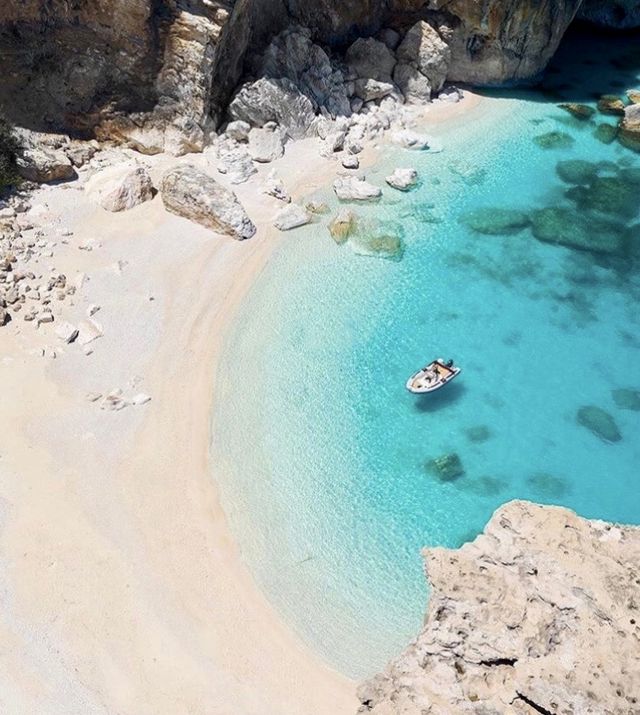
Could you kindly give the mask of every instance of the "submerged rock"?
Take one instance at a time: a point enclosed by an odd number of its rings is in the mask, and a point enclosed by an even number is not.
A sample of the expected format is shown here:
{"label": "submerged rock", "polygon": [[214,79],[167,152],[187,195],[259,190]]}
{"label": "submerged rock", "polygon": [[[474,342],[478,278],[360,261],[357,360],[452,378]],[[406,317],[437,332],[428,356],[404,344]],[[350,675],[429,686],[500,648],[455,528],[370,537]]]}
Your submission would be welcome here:
{"label": "submerged rock", "polygon": [[565,495],[569,490],[568,484],[562,479],[550,474],[542,472],[530,476],[527,480],[527,484],[545,496],[557,499]]}
{"label": "submerged rock", "polygon": [[604,144],[610,144],[617,139],[619,128],[610,124],[604,123],[599,123],[593,133],[596,139],[597,139]]}
{"label": "submerged rock", "polygon": [[595,176],[587,186],[575,186],[565,192],[567,197],[575,203],[581,212],[595,211],[615,217],[632,218],[637,215],[640,208],[640,200],[637,187],[620,177],[608,176]]}
{"label": "submerged rock", "polygon": [[534,137],[533,140],[537,145],[544,149],[563,149],[572,147],[575,142],[574,138],[570,135],[564,132],[556,131],[551,131]]}
{"label": "submerged rock", "polygon": [[549,207],[535,211],[531,214],[532,230],[534,236],[540,241],[563,245],[569,247],[598,253],[617,254],[623,253],[627,244],[627,231],[624,225],[601,218],[595,217],[582,216],[570,208],[557,206]]}
{"label": "submerged rock", "polygon": [[485,425],[478,425],[465,429],[465,433],[469,441],[475,443],[482,443],[487,441],[491,436],[491,431],[489,427]]}
{"label": "submerged rock", "polygon": [[579,120],[588,120],[592,118],[596,112],[594,108],[584,104],[574,103],[566,103],[558,105],[558,106]]}
{"label": "submerged rock", "polygon": [[249,218],[233,192],[225,188],[204,172],[192,165],[181,165],[167,172],[163,177],[161,193],[165,207],[168,211],[198,223],[217,232],[231,236],[237,239],[247,239],[255,234],[256,228]]}
{"label": "submerged rock", "polygon": [[427,462],[426,469],[437,476],[442,481],[452,481],[464,475],[464,468],[461,460],[458,454],[454,453],[450,453],[434,459]]}
{"label": "submerged rock", "polygon": [[381,258],[396,261],[400,261],[403,257],[405,248],[403,240],[400,236],[388,233],[377,233],[373,230],[368,230],[361,228],[357,232],[350,237],[349,242],[350,246],[356,254],[364,256]]}
{"label": "submerged rock", "polygon": [[498,508],[480,537],[458,549],[430,548],[423,552],[430,589],[427,614],[421,633],[384,671],[359,687],[360,712],[372,715],[531,715],[539,713],[594,715],[631,713],[640,687],[640,672],[637,665],[638,605],[640,594],[637,566],[640,561],[640,529],[583,519],[566,509],[515,501]]}
{"label": "submerged rock", "polygon": [[330,223],[328,227],[331,235],[337,244],[344,244],[356,230],[357,222],[355,214],[351,211],[347,209],[342,209]]}
{"label": "submerged rock", "polygon": [[460,220],[465,225],[476,232],[487,235],[511,235],[519,232],[530,225],[530,220],[528,214],[522,211],[498,208],[480,208],[463,214]]}
{"label": "submerged rock", "polygon": [[619,116],[623,116],[625,111],[625,104],[619,96],[615,95],[603,95],[598,102],[598,110],[603,114]]}
{"label": "submerged rock", "polygon": [[566,183],[576,185],[585,185],[589,183],[598,176],[599,170],[598,164],[584,160],[567,160],[556,163],[556,172],[560,179]]}
{"label": "submerged rock", "polygon": [[589,405],[579,408],[576,417],[578,424],[587,428],[595,435],[604,441],[612,443],[620,441],[622,436],[614,419],[610,414],[601,408]]}
{"label": "submerged rock", "polygon": [[476,478],[467,478],[456,481],[456,486],[463,491],[472,493],[482,497],[494,497],[505,491],[508,486],[508,482],[499,478],[491,476],[481,476]]}
{"label": "submerged rock", "polygon": [[616,406],[622,409],[634,411],[640,411],[640,390],[629,388],[621,388],[612,390],[612,396]]}

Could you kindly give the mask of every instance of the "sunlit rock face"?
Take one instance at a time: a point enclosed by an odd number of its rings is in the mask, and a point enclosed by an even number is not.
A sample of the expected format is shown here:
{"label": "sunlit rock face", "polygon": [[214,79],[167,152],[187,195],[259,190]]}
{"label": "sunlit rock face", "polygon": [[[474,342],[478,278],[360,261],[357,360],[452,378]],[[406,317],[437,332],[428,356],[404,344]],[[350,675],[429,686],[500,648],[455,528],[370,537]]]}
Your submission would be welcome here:
{"label": "sunlit rock face", "polygon": [[[207,133],[226,117],[226,107],[251,61],[283,28],[307,27],[312,41],[340,54],[357,38],[392,28],[400,37],[419,24],[433,34],[431,45],[442,44],[446,51],[446,80],[474,84],[501,84],[534,76],[544,68],[577,10],[581,0],[73,0],[5,0],[0,7],[0,53],[3,69],[0,105],[14,121],[40,129],[94,133],[100,138],[126,141],[147,154],[168,150],[178,154],[199,149],[206,143]],[[429,89],[436,89],[443,80],[441,76]]]}
{"label": "sunlit rock face", "polygon": [[567,28],[574,18],[582,0],[432,0],[429,5],[443,12],[446,24],[451,28],[452,61],[448,76],[448,81],[478,84],[499,84],[531,78],[543,70],[555,52]]}
{"label": "sunlit rock face", "polygon": [[[640,594],[637,565],[640,554],[640,529],[581,519],[569,510],[514,501],[498,509],[480,537],[456,550],[433,548],[425,551],[426,571],[432,587],[424,629],[417,639],[380,674],[360,687],[361,713],[418,715],[450,713],[508,715],[542,713],[580,713],[585,715],[636,712],[640,680],[636,651],[640,619],[637,612]],[[551,476],[539,474],[538,478],[558,488]]]}
{"label": "sunlit rock face", "polygon": [[[185,0],[75,0],[7,0],[0,6],[0,47],[3,63],[3,80],[0,90],[0,103],[12,120],[39,129],[91,132],[104,125],[103,135],[116,137],[134,134],[141,147],[151,153],[164,150],[166,141],[197,146],[203,143],[208,121],[213,71],[221,30],[229,16],[229,7],[223,1]],[[149,127],[151,110],[156,110]]]}
{"label": "sunlit rock face", "polygon": [[580,18],[608,27],[619,29],[630,29],[640,27],[640,2],[637,0],[584,0],[583,4],[580,10]]}

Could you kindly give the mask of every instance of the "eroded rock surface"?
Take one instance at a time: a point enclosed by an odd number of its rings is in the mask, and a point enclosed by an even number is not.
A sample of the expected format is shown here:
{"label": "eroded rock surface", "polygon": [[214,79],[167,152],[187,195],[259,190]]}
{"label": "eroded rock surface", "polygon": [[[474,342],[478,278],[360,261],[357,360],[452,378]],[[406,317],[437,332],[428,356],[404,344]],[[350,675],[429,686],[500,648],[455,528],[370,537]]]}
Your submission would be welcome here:
{"label": "eroded rock surface", "polygon": [[167,172],[163,178],[161,192],[165,207],[168,211],[198,223],[217,232],[239,239],[251,238],[256,233],[256,227],[249,218],[233,192],[225,188],[204,172],[192,165],[182,165]]}
{"label": "eroded rock surface", "polygon": [[457,550],[435,548],[424,551],[426,571],[432,587],[424,629],[417,639],[381,674],[359,687],[360,712],[378,715],[480,715],[536,715],[540,713],[572,713],[576,715],[633,714],[640,710],[640,662],[637,656],[640,646],[640,529],[582,519],[569,510],[514,501],[498,509],[479,538]]}

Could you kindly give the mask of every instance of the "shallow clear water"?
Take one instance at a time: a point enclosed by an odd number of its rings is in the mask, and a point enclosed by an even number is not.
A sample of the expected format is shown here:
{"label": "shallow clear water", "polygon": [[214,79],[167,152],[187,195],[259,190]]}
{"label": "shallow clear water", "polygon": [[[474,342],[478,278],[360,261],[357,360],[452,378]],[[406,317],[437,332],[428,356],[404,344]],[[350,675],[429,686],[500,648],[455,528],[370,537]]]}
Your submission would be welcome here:
{"label": "shallow clear water", "polygon": [[[424,545],[457,546],[479,533],[495,508],[513,497],[566,505],[585,516],[640,524],[638,412],[617,406],[611,390],[640,387],[640,313],[640,260],[634,247],[622,257],[612,258],[540,242],[526,229],[504,237],[473,232],[459,219],[470,210],[485,207],[533,209],[558,205],[575,207],[563,194],[569,187],[556,176],[556,162],[568,159],[617,162],[609,171],[640,166],[640,157],[614,143],[606,146],[594,137],[595,124],[616,118],[579,122],[554,104],[565,99],[594,103],[594,95],[634,87],[640,64],[626,40],[606,46],[574,39],[546,78],[547,94],[521,92],[489,97],[475,113],[432,130],[445,150],[434,155],[393,150],[367,178],[380,185],[392,166],[416,166],[423,182],[408,195],[386,189],[382,203],[354,210],[388,229],[402,232],[407,249],[401,262],[360,256],[331,240],[324,219],[312,227],[292,233],[269,264],[244,305],[220,368],[222,385],[214,434],[216,452],[224,461],[223,502],[246,561],[274,604],[310,645],[346,674],[359,677],[377,670],[419,630],[427,596],[419,552]],[[453,357],[464,370],[459,379],[435,395],[419,398],[404,391],[406,377],[435,356]],[[584,405],[596,405],[613,416],[623,439],[607,444],[576,421],[577,410]],[[452,451],[459,455],[466,473],[453,481],[442,481],[424,466],[429,460]],[[533,138],[553,130],[569,134],[574,142],[566,148],[542,149]],[[636,199],[620,218],[627,226],[640,221]],[[329,192],[321,197],[337,204]]]}

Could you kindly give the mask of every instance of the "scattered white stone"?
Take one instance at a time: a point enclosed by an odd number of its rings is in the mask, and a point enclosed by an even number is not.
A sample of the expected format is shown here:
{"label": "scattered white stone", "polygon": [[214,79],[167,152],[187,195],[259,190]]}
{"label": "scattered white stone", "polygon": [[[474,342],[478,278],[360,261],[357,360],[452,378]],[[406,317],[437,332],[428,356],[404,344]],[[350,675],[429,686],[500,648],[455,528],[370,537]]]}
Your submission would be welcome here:
{"label": "scattered white stone", "polygon": [[55,332],[58,337],[64,342],[69,344],[75,341],[78,336],[79,332],[78,328],[72,324],[66,321],[59,324],[56,328]]}
{"label": "scattered white stone", "polygon": [[391,175],[386,177],[386,182],[392,187],[398,190],[407,191],[414,187],[417,183],[418,179],[418,175],[416,169],[406,168],[397,168]]}
{"label": "scattered white stone", "polygon": [[334,181],[333,187],[336,194],[340,200],[349,201],[370,201],[378,198],[383,194],[381,189],[369,183],[364,179],[356,177],[340,177]]}
{"label": "scattered white stone", "polygon": [[84,346],[103,336],[103,330],[101,325],[93,320],[90,319],[81,321],[78,325],[78,333],[77,340],[80,345]]}
{"label": "scattered white stone", "polygon": [[304,208],[296,204],[292,203],[280,210],[277,214],[274,220],[274,226],[282,231],[287,231],[310,223],[311,219],[311,214]]}
{"label": "scattered white stone", "polygon": [[87,317],[91,317],[101,309],[101,306],[96,304],[91,304],[87,307],[86,312]]}
{"label": "scattered white stone", "polygon": [[131,399],[131,404],[138,406],[146,404],[151,401],[151,397],[144,393],[139,393]]}

